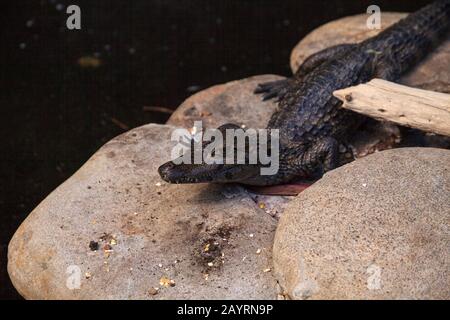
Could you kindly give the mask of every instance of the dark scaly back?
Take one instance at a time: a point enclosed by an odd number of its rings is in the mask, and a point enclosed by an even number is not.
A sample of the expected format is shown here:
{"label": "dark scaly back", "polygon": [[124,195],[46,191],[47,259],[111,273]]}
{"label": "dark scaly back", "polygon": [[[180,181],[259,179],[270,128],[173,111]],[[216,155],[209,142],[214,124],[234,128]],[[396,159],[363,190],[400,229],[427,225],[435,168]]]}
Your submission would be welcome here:
{"label": "dark scaly back", "polygon": [[342,54],[335,59],[326,62],[316,68],[299,80],[295,80],[295,84],[290,86],[279,103],[279,108],[272,116],[267,127],[280,129],[280,147],[292,148],[294,144],[308,145],[315,142],[319,139],[330,136],[340,138],[348,129],[357,127],[363,117],[353,112],[339,108],[341,101],[332,95],[335,90],[369,81],[372,75],[374,54],[365,52],[358,47]]}
{"label": "dark scaly back", "polygon": [[279,108],[272,116],[268,128],[283,128],[282,137],[282,143],[285,136],[287,141],[312,141],[324,136],[333,136],[338,137],[350,127],[355,128],[362,118],[354,113],[339,108],[341,102],[332,95],[332,91],[365,82],[377,77],[394,81],[426,56],[448,31],[450,23],[450,0],[438,0],[428,5],[375,36],[338,55],[333,59],[322,64],[300,79],[295,79],[294,84],[289,86],[279,104]]}
{"label": "dark scaly back", "polygon": [[405,18],[382,32],[378,35],[361,43],[363,47],[377,51],[381,53],[380,59],[381,73],[376,75],[391,81],[395,80],[402,74],[407,71],[422,59],[436,46],[441,42],[439,41],[448,34],[450,27],[450,0],[437,0]]}

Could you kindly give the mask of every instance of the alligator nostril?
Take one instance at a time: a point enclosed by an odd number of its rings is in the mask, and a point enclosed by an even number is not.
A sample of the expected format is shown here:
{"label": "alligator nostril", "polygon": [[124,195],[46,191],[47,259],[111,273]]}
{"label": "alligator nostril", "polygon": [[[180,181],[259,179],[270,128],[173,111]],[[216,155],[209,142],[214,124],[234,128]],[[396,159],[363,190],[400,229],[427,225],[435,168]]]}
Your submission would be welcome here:
{"label": "alligator nostril", "polygon": [[169,162],[162,165],[158,168],[158,172],[162,179],[167,181],[168,178],[170,174],[170,169],[173,167],[171,162]]}

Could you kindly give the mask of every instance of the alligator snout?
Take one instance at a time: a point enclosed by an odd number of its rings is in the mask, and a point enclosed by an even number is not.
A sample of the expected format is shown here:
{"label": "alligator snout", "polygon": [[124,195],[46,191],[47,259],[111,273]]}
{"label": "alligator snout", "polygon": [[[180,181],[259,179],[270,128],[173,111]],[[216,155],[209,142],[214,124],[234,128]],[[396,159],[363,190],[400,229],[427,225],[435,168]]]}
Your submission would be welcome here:
{"label": "alligator snout", "polygon": [[158,168],[158,172],[160,176],[164,181],[169,182],[173,182],[177,180],[176,178],[177,178],[176,170],[174,170],[176,165],[171,161],[169,161],[162,165]]}

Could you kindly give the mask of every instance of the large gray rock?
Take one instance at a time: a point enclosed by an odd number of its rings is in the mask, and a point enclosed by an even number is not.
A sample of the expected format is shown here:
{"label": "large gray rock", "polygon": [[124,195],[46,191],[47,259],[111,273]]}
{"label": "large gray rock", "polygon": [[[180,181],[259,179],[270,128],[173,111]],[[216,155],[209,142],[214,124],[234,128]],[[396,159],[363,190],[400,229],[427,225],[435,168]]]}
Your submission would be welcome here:
{"label": "large gray rock", "polygon": [[[357,43],[376,35],[381,31],[390,26],[402,18],[406,17],[407,13],[382,12],[381,19],[382,23],[381,30],[367,28],[366,23],[368,15],[364,14],[346,17],[330,22],[321,26],[313,31],[300,41],[292,51],[290,63],[294,73],[304,60],[311,55],[319,51],[331,46],[344,43]],[[448,66],[450,62],[450,38],[443,43],[421,63],[410,72],[401,78],[400,82],[409,86],[442,92],[450,92],[450,68],[443,66]]]}
{"label": "large gray rock", "polygon": [[288,296],[297,299],[450,299],[450,151],[430,148],[406,148],[385,151],[371,155],[328,173],[319,181],[291,202],[281,217],[276,233],[274,245],[274,259],[275,275]]}
{"label": "large gray rock", "polygon": [[[271,273],[271,250],[276,222],[271,216],[260,209],[243,189],[233,186],[193,185],[169,185],[160,180],[156,168],[170,157],[172,126],[147,125],[130,131],[108,142],[69,179],[49,195],[29,216],[18,229],[10,243],[8,270],[15,287],[27,299],[245,299],[272,299],[277,297],[276,283]],[[80,288],[76,289],[79,278]]]}

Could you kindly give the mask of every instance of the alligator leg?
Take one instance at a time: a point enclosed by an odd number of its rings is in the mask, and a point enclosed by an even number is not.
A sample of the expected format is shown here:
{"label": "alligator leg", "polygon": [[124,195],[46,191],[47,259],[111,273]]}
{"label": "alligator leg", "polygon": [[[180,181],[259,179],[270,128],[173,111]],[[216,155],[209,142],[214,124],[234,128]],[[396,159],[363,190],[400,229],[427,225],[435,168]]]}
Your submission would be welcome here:
{"label": "alligator leg", "polygon": [[313,173],[316,171],[317,167],[321,167],[321,168],[324,173],[328,171],[332,170],[339,166],[339,144],[337,140],[331,137],[327,137],[321,139],[311,146],[301,157],[299,163],[299,167],[302,172]]}
{"label": "alligator leg", "polygon": [[[315,181],[321,177],[316,175],[318,167],[321,167],[322,171],[325,172],[332,170],[339,166],[339,144],[337,140],[331,137],[327,137],[320,140],[309,148],[298,160],[296,166],[298,169],[298,179],[294,179],[291,183],[273,186],[250,186],[249,189],[259,194],[269,195],[288,196],[297,195],[315,182]],[[309,180],[304,180],[306,176]]]}
{"label": "alligator leg", "polygon": [[339,164],[341,165],[346,164],[353,161],[355,158],[356,153],[357,155],[356,149],[352,144],[347,141],[340,141],[339,148]]}
{"label": "alligator leg", "polygon": [[341,54],[355,47],[355,44],[342,44],[330,47],[316,53],[307,58],[298,69],[293,78],[289,78],[260,84],[258,86],[254,91],[255,94],[262,94],[262,100],[265,101],[274,98],[278,101],[282,99],[295,78],[298,82],[310,72],[325,62],[337,58]]}
{"label": "alligator leg", "polygon": [[377,63],[375,67],[375,72],[373,78],[378,78],[383,79],[389,81],[396,81],[398,77],[398,75],[402,73],[401,72],[398,65],[393,61],[391,62],[389,58],[384,58],[377,62]]}
{"label": "alligator leg", "polygon": [[255,94],[262,94],[262,100],[265,101],[270,99],[275,98],[277,102],[282,99],[287,90],[287,89],[292,81],[292,79],[288,78],[286,79],[280,80],[258,84],[257,88],[254,91]]}

